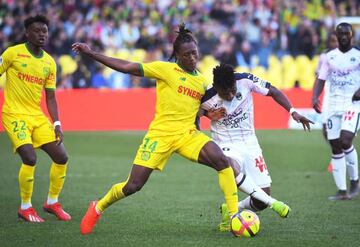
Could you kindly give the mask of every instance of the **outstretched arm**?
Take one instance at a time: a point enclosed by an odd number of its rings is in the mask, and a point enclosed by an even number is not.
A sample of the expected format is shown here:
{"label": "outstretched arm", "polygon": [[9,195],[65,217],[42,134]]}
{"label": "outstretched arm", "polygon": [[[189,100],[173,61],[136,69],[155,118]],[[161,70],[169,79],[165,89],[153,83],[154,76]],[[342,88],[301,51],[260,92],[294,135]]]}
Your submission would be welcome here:
{"label": "outstretched arm", "polygon": [[300,122],[301,122],[305,131],[308,130],[310,131],[310,123],[314,124],[314,122],[308,119],[297,112],[292,106],[289,100],[286,95],[279,90],[275,87],[271,85],[268,94],[268,96],[271,96],[275,101],[289,112],[294,120],[299,123]]}
{"label": "outstretched arm", "polygon": [[72,46],[72,50],[76,52],[77,53],[81,53],[107,66],[111,68],[120,72],[137,76],[143,76],[143,74],[139,63],[136,63],[120,59],[109,57],[94,51],[86,44],[84,43],[74,43]]}
{"label": "outstretched arm", "polygon": [[317,113],[321,113],[321,105],[319,99],[319,97],[323,90],[325,81],[317,78],[315,82],[313,90],[312,105],[314,109]]}

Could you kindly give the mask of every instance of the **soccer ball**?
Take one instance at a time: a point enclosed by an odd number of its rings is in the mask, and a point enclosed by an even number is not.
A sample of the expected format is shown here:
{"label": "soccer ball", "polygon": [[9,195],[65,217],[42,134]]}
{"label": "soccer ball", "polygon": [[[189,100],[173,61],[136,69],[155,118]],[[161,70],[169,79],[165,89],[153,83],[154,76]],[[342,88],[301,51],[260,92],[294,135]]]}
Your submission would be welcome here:
{"label": "soccer ball", "polygon": [[260,226],[260,222],[259,218],[256,213],[253,212],[249,210],[244,210],[240,212],[239,212],[232,217],[230,223],[232,233],[237,237],[253,237],[259,232]]}

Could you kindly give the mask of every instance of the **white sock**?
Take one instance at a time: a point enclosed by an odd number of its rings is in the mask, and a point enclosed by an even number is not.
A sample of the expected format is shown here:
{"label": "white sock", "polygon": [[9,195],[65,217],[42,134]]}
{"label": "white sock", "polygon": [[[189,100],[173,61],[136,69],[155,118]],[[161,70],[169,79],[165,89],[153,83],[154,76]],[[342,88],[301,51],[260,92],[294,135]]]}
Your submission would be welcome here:
{"label": "white sock", "polygon": [[32,206],[31,202],[27,202],[29,203],[21,203],[21,210],[25,210],[31,207],[32,207]]}
{"label": "white sock", "polygon": [[[245,174],[240,173],[235,179],[238,187],[239,189],[247,194],[252,197],[268,205],[269,206],[271,206],[273,202],[277,201],[276,200],[267,194],[257,185],[255,183],[250,176],[246,176]],[[249,200],[249,204],[250,206],[250,202]],[[246,203],[247,206],[247,202],[243,202]]]}
{"label": "white sock", "polygon": [[58,202],[58,198],[54,198],[56,199],[48,197],[47,200],[47,204],[50,205],[54,204]]}
{"label": "white sock", "polygon": [[349,149],[345,150],[344,150],[347,167],[348,174],[350,178],[350,180],[357,180],[359,179],[358,174],[358,157],[356,149],[355,150],[354,146],[351,146]]}
{"label": "white sock", "polygon": [[344,152],[340,154],[334,154],[333,153],[331,162],[333,166],[333,170],[332,172],[335,183],[339,190],[345,190],[347,189],[346,184],[346,164]]}

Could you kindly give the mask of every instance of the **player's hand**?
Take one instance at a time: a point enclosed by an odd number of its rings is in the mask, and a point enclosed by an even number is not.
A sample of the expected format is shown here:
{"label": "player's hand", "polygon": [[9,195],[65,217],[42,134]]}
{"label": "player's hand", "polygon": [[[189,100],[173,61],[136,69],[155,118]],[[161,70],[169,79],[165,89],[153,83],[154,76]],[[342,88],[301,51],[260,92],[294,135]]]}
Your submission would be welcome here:
{"label": "player's hand", "polygon": [[63,133],[61,127],[62,126],[56,126],[54,132],[55,130],[56,144],[56,145],[60,145],[62,143],[63,139]]}
{"label": "player's hand", "polygon": [[221,108],[215,109],[214,108],[209,110],[208,110],[206,115],[210,120],[215,121],[219,120],[220,119],[225,117],[227,113],[225,108],[223,107],[219,107]]}
{"label": "player's hand", "polygon": [[310,131],[310,123],[314,124],[314,122],[308,119],[302,115],[298,113],[296,111],[292,113],[292,116],[295,121],[299,123],[303,123],[302,124],[305,132],[306,130]]}
{"label": "player's hand", "polygon": [[321,113],[321,104],[319,100],[319,99],[316,98],[316,99],[313,98],[312,100],[312,104],[313,108],[317,113]]}
{"label": "player's hand", "polygon": [[74,43],[72,46],[72,50],[77,53],[83,53],[87,54],[91,52],[91,48],[85,43]]}
{"label": "player's hand", "polygon": [[359,90],[355,92],[352,98],[352,101],[359,101],[360,99],[360,91]]}

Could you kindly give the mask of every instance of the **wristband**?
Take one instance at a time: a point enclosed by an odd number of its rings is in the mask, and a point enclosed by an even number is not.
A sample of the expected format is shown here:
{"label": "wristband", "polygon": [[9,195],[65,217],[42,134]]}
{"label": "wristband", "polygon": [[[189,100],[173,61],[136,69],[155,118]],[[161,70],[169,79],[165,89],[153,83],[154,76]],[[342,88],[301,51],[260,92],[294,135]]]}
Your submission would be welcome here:
{"label": "wristband", "polygon": [[290,115],[292,115],[295,111],[296,113],[296,109],[292,107],[291,107],[289,111]]}
{"label": "wristband", "polygon": [[59,126],[61,126],[61,122],[60,121],[56,121],[53,123],[54,127]]}

